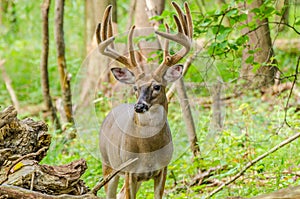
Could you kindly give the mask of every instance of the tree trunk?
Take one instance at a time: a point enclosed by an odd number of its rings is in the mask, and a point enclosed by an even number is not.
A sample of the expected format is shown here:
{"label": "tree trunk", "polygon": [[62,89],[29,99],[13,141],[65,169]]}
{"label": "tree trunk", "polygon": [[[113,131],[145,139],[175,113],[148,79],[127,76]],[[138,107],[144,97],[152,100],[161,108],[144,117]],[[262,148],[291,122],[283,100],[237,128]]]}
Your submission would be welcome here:
{"label": "tree trunk", "polygon": [[[268,22],[268,18],[260,19],[255,19],[255,13],[251,12],[254,8],[260,8],[263,4],[263,0],[257,0],[249,4],[245,2],[244,5],[244,9],[249,11],[247,22],[247,24],[256,20],[257,29],[253,30],[249,30],[249,27],[242,30],[243,35],[247,33],[249,40],[248,44],[244,50],[243,49],[242,61],[241,78],[247,80],[252,86],[259,87],[267,87],[273,84],[277,70],[276,64],[276,60],[271,58],[275,57],[274,56],[274,52],[272,47],[272,43],[270,35],[270,31]],[[254,64],[259,64],[258,70],[254,74],[253,67]]]}
{"label": "tree trunk", "polygon": [[55,130],[56,129],[61,129],[60,121],[59,120],[56,113],[55,107],[53,106],[52,99],[50,93],[49,85],[48,64],[49,44],[49,25],[48,21],[49,21],[48,17],[49,13],[49,9],[51,2],[51,0],[44,0],[44,1],[42,5],[42,16],[43,20],[42,29],[43,34],[42,37],[42,51],[40,67],[41,69],[41,83],[43,94],[44,101],[46,108],[46,112],[50,112],[51,120],[54,125]]}
{"label": "tree trunk", "polygon": [[64,111],[66,116],[67,122],[72,124],[74,123],[73,119],[72,106],[71,85],[70,84],[71,78],[71,74],[68,73],[67,68],[65,55],[65,51],[64,34],[63,27],[64,5],[64,0],[56,0],[55,3],[55,35],[57,51],[57,60],[60,77],[60,82],[62,91],[63,105]]}
{"label": "tree trunk", "polygon": [[[113,20],[114,32],[116,33],[117,24],[116,26],[117,17],[117,11],[116,0],[86,0],[85,5],[85,12],[86,30],[85,34],[86,50],[87,54],[90,53],[84,63],[84,68],[83,75],[86,77],[82,79],[80,83],[82,88],[80,92],[80,106],[85,107],[90,103],[88,99],[91,95],[94,96],[94,94],[90,91],[96,88],[99,89],[104,93],[106,93],[108,89],[106,85],[108,85],[111,83],[110,76],[109,63],[110,59],[106,57],[102,56],[98,52],[97,47],[97,43],[95,37],[95,32],[96,26],[100,23],[103,16],[105,10],[108,5],[113,5]],[[104,85],[104,82],[109,83]]]}
{"label": "tree trunk", "polygon": [[[282,16],[277,16],[276,14],[276,21],[280,21],[278,22],[288,24],[289,22],[290,3],[289,0],[279,0],[276,4],[276,8],[279,12],[282,11]],[[283,24],[281,25],[279,25],[278,28],[279,31],[283,31],[284,30],[286,26]]]}
{"label": "tree trunk", "polygon": [[[140,6],[144,6],[144,13],[146,13],[148,15],[147,26],[149,22],[153,28],[158,29],[159,22],[155,21],[153,21],[149,20],[149,18],[154,16],[161,15],[165,8],[165,0],[145,0],[145,5],[140,3],[144,1],[139,1],[138,5],[136,5],[140,7],[137,7],[139,12],[135,13],[138,14],[142,14],[143,9],[141,9],[142,7]],[[138,21],[142,19],[140,19],[137,17],[136,16],[137,21],[137,25],[138,24],[142,27],[143,27],[142,24],[139,24],[143,21]]]}
{"label": "tree trunk", "polygon": [[86,30],[85,34],[86,52],[88,53],[97,46],[95,44],[93,40],[95,32],[96,27],[102,18],[105,10],[108,5],[113,5],[113,22],[117,23],[117,11],[116,0],[86,0],[85,3],[85,18]]}
{"label": "tree trunk", "polygon": [[177,80],[176,85],[176,89],[180,103],[181,109],[182,109],[183,119],[186,126],[186,132],[188,136],[191,150],[194,156],[194,157],[198,157],[200,154],[200,149],[198,143],[198,139],[197,139],[195,126],[189,101],[186,91],[183,79],[182,77],[181,79]]}

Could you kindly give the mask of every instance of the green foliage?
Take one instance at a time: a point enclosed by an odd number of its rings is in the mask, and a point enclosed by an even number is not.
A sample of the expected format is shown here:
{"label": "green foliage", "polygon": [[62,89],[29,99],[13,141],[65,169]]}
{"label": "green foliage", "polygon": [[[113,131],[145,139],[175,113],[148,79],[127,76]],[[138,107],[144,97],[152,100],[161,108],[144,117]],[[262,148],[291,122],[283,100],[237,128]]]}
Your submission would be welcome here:
{"label": "green foliage", "polygon": [[[168,116],[175,148],[174,157],[169,167],[166,189],[166,198],[202,198],[217,187],[212,184],[223,182],[231,177],[250,161],[262,154],[300,129],[300,113],[296,106],[298,102],[292,97],[289,107],[285,108],[288,92],[272,97],[269,102],[262,101],[257,91],[247,91],[245,87],[239,88],[236,84],[241,65],[241,57],[242,51],[249,40],[248,36],[240,31],[248,27],[249,31],[257,28],[255,20],[268,17],[271,22],[277,15],[282,16],[282,11],[274,9],[274,1],[267,0],[261,8],[250,10],[241,10],[238,5],[245,1],[233,1],[217,8],[214,1],[206,2],[206,12],[200,12],[200,8],[192,1],[191,5],[194,27],[194,40],[204,38],[207,43],[197,58],[190,67],[185,79],[195,121],[198,139],[201,147],[201,156],[193,161],[191,153],[180,106],[176,99],[170,103]],[[39,68],[41,49],[41,31],[40,2],[28,1],[15,1],[15,6],[9,8],[3,16],[3,20],[0,29],[0,58],[6,60],[5,66],[22,106],[42,103]],[[297,140],[264,159],[252,167],[239,179],[212,198],[225,198],[229,196],[239,196],[249,197],[293,185],[299,185],[299,179],[297,173],[300,162],[298,157],[300,140]],[[68,163],[74,160],[82,158],[87,159],[88,169],[82,177],[89,187],[93,187],[102,175],[100,159],[85,147],[97,143],[98,134],[97,129],[90,132],[71,141],[59,132],[54,132],[49,123],[52,140],[51,147],[47,156],[41,163],[56,165]],[[78,0],[66,1],[65,14],[65,30],[67,65],[68,69],[74,78],[84,58],[84,1]],[[219,80],[226,83],[223,96],[231,96],[239,89],[244,92],[244,96],[229,99],[224,106],[226,108],[224,124],[224,128],[219,132],[211,128],[212,111],[209,103],[202,102],[210,99],[213,84]],[[50,13],[50,47],[49,68],[51,92],[54,97],[61,96],[58,73],[56,63],[56,54],[53,29],[54,19],[53,4]],[[276,49],[275,57],[283,74],[283,81],[292,81],[298,55],[285,53]],[[104,93],[98,92],[94,103],[99,125],[112,107],[112,101],[119,100],[117,94],[107,97]],[[128,0],[122,0],[118,2],[119,32],[125,32],[130,4]],[[203,171],[219,167],[201,183],[191,187],[187,186],[196,175],[199,168]],[[172,17],[174,13],[167,3],[166,9],[161,16],[154,17],[153,20],[163,20],[169,23],[172,30],[176,32]],[[143,183],[137,198],[153,198],[153,181]],[[277,24],[270,24],[272,36],[280,38],[297,38],[295,31],[287,30],[281,34],[275,31]],[[11,104],[5,85],[0,83],[0,97],[1,107]],[[294,10],[290,17],[291,23],[296,27],[300,24],[299,13],[295,4],[291,6]],[[254,65],[253,70],[257,70],[261,65],[254,62],[254,54],[258,49],[254,50],[245,62]],[[249,12],[255,13],[254,21],[244,25]],[[126,102],[134,102],[135,98],[130,91],[126,91]],[[135,38],[135,43],[142,40],[151,41],[155,38],[152,36]],[[127,38],[125,34],[116,39],[116,43],[126,43]],[[287,121],[292,127],[282,126],[287,110]],[[156,60],[161,57],[161,53],[157,53],[155,57],[151,57],[148,61]],[[175,52],[179,46],[171,45],[171,53]],[[105,191],[101,190],[99,195],[103,196]],[[160,30],[164,31],[165,26],[161,25]]]}

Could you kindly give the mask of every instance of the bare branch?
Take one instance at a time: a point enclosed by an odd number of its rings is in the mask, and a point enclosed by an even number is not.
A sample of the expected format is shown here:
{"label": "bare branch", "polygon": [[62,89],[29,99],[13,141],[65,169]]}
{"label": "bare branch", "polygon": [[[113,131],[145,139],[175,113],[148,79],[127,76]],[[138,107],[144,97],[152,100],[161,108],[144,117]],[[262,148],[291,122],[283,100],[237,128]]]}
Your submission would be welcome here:
{"label": "bare branch", "polygon": [[214,195],[220,191],[226,186],[227,186],[232,183],[240,177],[251,167],[261,160],[288,144],[300,137],[300,132],[297,133],[283,141],[268,151],[261,155],[255,159],[247,163],[246,166],[243,167],[240,172],[239,172],[229,180],[207,195],[206,198],[210,198]]}
{"label": "bare branch", "polygon": [[297,77],[299,73],[298,69],[299,67],[300,60],[300,56],[299,55],[297,62],[295,70],[294,79],[292,83],[292,86],[289,93],[287,101],[285,107],[285,111],[284,120],[285,124],[287,124],[290,128],[290,126],[287,120],[287,112],[289,104],[290,99],[292,95],[293,90],[297,80]]}
{"label": "bare branch", "polygon": [[17,98],[17,96],[12,86],[11,82],[12,82],[10,78],[6,72],[4,65],[5,61],[6,60],[0,60],[0,70],[2,74],[2,77],[5,83],[7,90],[11,97],[12,102],[15,107],[18,110],[16,111],[20,111],[20,107],[19,102]]}
{"label": "bare branch", "polygon": [[96,183],[95,187],[89,192],[95,195],[97,194],[98,190],[99,190],[106,184],[122,170],[126,167],[130,165],[139,159],[137,158],[133,159],[130,159],[122,164],[115,170],[111,173],[104,179],[102,180],[97,184]]}

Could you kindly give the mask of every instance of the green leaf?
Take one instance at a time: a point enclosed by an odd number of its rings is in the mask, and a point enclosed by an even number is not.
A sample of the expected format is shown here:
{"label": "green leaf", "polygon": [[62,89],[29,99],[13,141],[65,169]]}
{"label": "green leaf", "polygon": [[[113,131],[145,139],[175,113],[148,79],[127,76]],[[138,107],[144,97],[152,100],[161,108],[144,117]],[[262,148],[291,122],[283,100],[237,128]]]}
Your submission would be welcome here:
{"label": "green leaf", "polygon": [[254,62],[254,57],[255,56],[251,55],[245,60],[246,63],[251,64]]}
{"label": "green leaf", "polygon": [[226,13],[226,16],[231,17],[238,14],[238,9],[236,8],[234,8],[232,9]]}
{"label": "green leaf", "polygon": [[245,44],[248,40],[249,39],[248,36],[243,36],[239,37],[236,41],[237,45],[241,46],[241,45]]}

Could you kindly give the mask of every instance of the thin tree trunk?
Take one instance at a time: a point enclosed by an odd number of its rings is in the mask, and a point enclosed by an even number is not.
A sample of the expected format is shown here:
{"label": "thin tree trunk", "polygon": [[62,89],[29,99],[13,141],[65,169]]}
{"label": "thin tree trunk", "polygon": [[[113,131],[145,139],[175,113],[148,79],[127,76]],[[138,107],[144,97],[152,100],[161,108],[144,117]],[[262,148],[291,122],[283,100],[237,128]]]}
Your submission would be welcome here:
{"label": "thin tree trunk", "polygon": [[[279,0],[276,5],[276,8],[279,12],[282,11],[282,16],[276,16],[276,21],[280,21],[278,22],[283,23],[288,24],[289,22],[289,16],[290,4],[289,0]],[[285,25],[279,25],[278,28],[279,31],[283,31],[285,27]]]}
{"label": "thin tree trunk", "polygon": [[61,129],[60,121],[59,120],[56,113],[55,107],[53,106],[52,99],[50,93],[49,85],[48,64],[49,44],[49,21],[48,17],[49,13],[49,9],[51,2],[51,0],[44,0],[43,4],[42,5],[42,14],[43,22],[42,29],[43,33],[42,37],[42,51],[40,67],[41,69],[41,83],[43,94],[44,102],[46,107],[46,111],[50,113],[52,122],[53,122],[55,130],[56,129]]}
{"label": "thin tree trunk", "polygon": [[17,98],[17,96],[12,86],[11,81],[11,80],[7,74],[5,68],[4,64],[5,62],[4,60],[0,60],[0,70],[2,74],[2,77],[4,81],[8,92],[11,97],[12,102],[15,107],[17,111],[20,111],[20,107],[19,102]]}
{"label": "thin tree trunk", "polygon": [[67,72],[67,68],[65,54],[65,49],[64,36],[63,27],[64,5],[64,0],[56,0],[55,3],[55,35],[57,51],[57,60],[60,77],[60,82],[62,91],[63,105],[66,116],[67,122],[72,123],[73,125],[74,121],[73,122],[72,106],[71,85],[70,86],[71,75]]}
{"label": "thin tree trunk", "polygon": [[198,141],[197,139],[195,126],[188,97],[186,91],[183,79],[183,77],[176,82],[176,88],[178,95],[179,101],[180,99],[180,104],[182,111],[183,115],[183,119],[185,123],[186,127],[186,131],[189,139],[190,145],[190,147],[193,153],[194,157],[198,157],[200,153],[200,149],[198,145]]}
{"label": "thin tree trunk", "polygon": [[223,104],[221,95],[222,93],[222,83],[219,79],[213,87],[211,92],[212,96],[212,117],[211,126],[211,130],[216,132],[220,131],[223,127],[223,121],[224,117],[223,112]]}
{"label": "thin tree trunk", "polygon": [[[270,31],[267,17],[261,20],[257,19],[256,22],[258,28],[253,31],[249,31],[249,27],[242,30],[243,34],[248,32],[249,39],[248,46],[243,50],[242,63],[241,78],[246,80],[250,82],[253,86],[260,87],[267,87],[273,84],[277,70],[276,64],[276,60],[271,58],[274,57],[274,52],[272,47],[272,43],[270,35]],[[245,2],[244,5],[245,9],[250,10],[261,7],[263,4],[263,0],[257,0],[249,4]],[[247,22],[245,23],[249,23],[255,20],[255,15],[253,12],[249,12]],[[261,64],[256,73],[253,71],[253,67],[254,63]],[[252,57],[253,63],[251,60]]]}

